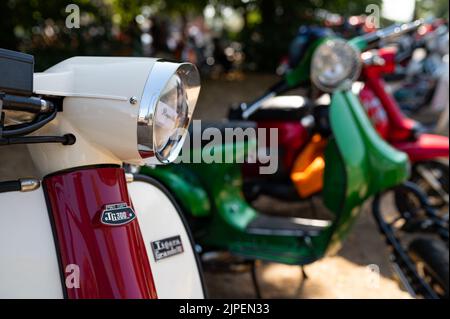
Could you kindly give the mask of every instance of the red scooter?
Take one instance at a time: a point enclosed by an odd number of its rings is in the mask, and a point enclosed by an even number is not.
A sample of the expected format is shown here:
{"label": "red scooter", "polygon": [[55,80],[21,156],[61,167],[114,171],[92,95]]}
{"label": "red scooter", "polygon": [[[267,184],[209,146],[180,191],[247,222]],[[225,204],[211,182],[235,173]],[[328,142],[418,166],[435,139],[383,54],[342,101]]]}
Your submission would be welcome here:
{"label": "red scooter", "polygon": [[448,188],[448,164],[440,160],[449,158],[449,141],[448,137],[426,133],[424,128],[417,122],[404,116],[397,102],[387,89],[383,76],[394,73],[396,68],[396,49],[391,47],[372,51],[363,54],[364,65],[362,73],[364,84],[359,93],[360,99],[375,127],[380,135],[398,149],[408,154],[412,164],[412,180],[428,193],[432,205],[438,208],[448,205],[449,201]]}

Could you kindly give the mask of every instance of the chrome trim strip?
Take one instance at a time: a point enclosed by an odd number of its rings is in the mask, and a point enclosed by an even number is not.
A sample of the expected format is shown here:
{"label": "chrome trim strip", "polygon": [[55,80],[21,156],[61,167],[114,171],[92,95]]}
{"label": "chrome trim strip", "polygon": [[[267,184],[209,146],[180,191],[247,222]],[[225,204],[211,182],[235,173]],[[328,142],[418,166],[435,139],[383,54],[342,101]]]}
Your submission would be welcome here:
{"label": "chrome trim strip", "polygon": [[89,94],[81,93],[67,93],[55,91],[50,91],[40,90],[35,92],[36,94],[52,96],[58,96],[78,98],[102,99],[104,99],[121,101],[125,101],[129,100],[129,98],[124,96],[102,95]]}
{"label": "chrome trim strip", "polygon": [[21,191],[22,192],[28,192],[33,191],[39,188],[41,184],[39,179],[20,179]]}

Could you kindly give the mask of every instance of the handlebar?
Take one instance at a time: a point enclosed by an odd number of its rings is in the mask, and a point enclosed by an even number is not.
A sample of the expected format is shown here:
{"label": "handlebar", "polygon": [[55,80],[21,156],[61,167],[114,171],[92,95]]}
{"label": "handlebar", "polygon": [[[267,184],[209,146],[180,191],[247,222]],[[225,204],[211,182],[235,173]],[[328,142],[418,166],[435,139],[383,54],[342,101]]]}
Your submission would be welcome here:
{"label": "handlebar", "polygon": [[[36,97],[25,97],[0,93],[0,138],[6,138],[22,136],[29,134],[39,129],[51,121],[56,117],[58,110],[53,102]],[[36,114],[35,119],[29,123],[16,124],[6,127],[3,126],[3,110],[22,111]]]}
{"label": "handlebar", "polygon": [[396,24],[386,28],[367,34],[361,37],[367,42],[368,45],[372,45],[382,40],[391,39],[416,31],[422,24],[423,26],[424,20],[420,19],[409,23],[401,24]]}
{"label": "handlebar", "polygon": [[241,105],[242,113],[242,117],[243,119],[247,119],[260,108],[265,101],[280,94],[284,93],[290,89],[290,88],[287,82],[284,79],[277,83],[268,90],[266,92],[263,96],[259,98],[255,101],[247,105],[248,104],[243,104]]}
{"label": "handlebar", "polygon": [[55,108],[52,102],[36,97],[25,97],[21,96],[4,94],[0,94],[0,100],[3,106],[3,109],[8,110],[21,111],[33,113],[37,114],[40,113],[45,113],[50,112]]}

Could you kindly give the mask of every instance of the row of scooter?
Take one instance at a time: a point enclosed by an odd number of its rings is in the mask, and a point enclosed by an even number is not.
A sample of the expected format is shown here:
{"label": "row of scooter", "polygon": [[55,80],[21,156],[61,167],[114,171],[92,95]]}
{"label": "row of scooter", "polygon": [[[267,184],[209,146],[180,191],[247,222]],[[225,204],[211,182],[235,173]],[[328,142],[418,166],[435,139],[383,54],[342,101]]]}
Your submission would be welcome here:
{"label": "row of scooter", "polygon": [[[0,146],[25,144],[36,167],[37,177],[26,178],[16,171],[17,179],[0,182],[0,202],[4,214],[0,229],[0,298],[207,298],[201,265],[249,265],[257,297],[264,296],[259,286],[256,261],[261,260],[303,267],[335,252],[341,245],[367,201],[372,198],[372,211],[381,236],[390,249],[392,264],[403,287],[415,298],[448,298],[448,138],[430,133],[417,122],[405,117],[383,79],[398,68],[398,39],[419,33],[427,23],[421,20],[382,29],[346,40],[323,28],[302,28],[290,49],[289,65],[281,81],[252,103],[243,103],[231,109],[228,120],[219,122],[191,121],[200,90],[199,73],[192,64],[145,58],[76,57],[66,60],[43,72],[33,74],[33,56],[6,50],[0,50],[0,110],[2,114]],[[301,96],[284,94],[299,87],[306,93]],[[279,213],[277,206],[292,205],[298,208]],[[260,199],[274,201],[261,208]]]}

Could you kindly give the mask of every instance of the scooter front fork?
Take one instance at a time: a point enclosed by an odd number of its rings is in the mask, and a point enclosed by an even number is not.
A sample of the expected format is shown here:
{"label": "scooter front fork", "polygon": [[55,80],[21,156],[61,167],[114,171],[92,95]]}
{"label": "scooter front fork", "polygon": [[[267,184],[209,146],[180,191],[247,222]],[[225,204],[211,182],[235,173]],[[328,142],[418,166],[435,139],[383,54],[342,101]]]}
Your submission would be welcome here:
{"label": "scooter front fork", "polygon": [[419,165],[417,167],[417,171],[420,175],[430,186],[442,199],[448,206],[449,204],[449,194],[444,191],[446,190],[443,189],[441,184],[434,174],[429,170]]}

